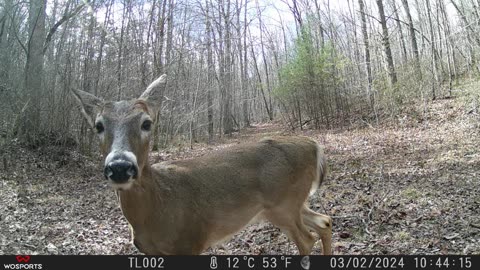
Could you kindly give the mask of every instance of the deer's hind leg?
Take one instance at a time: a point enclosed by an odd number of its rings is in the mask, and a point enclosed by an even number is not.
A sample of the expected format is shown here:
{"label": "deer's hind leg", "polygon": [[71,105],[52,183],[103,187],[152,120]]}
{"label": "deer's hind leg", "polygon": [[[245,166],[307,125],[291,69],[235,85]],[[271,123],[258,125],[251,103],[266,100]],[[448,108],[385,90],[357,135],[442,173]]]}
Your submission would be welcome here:
{"label": "deer's hind leg", "polygon": [[300,215],[288,215],[284,212],[266,212],[265,216],[272,224],[280,229],[287,234],[290,240],[292,240],[296,245],[299,251],[299,255],[306,255],[310,254],[312,248],[315,242],[315,239],[312,234],[308,231],[303,222]]}
{"label": "deer's hind leg", "polygon": [[331,249],[332,231],[332,220],[329,216],[317,213],[310,209],[309,209],[307,205],[303,205],[302,214],[303,220],[306,226],[311,230],[315,231],[319,235],[322,242],[323,248],[323,255],[332,255]]}
{"label": "deer's hind leg", "polygon": [[274,225],[283,231],[296,245],[301,255],[309,255],[316,241],[313,235],[304,224],[302,210],[305,200],[308,195],[308,189],[300,190],[295,194],[298,196],[286,197],[282,197],[282,201],[277,201],[276,204],[269,208],[264,210],[264,217]]}

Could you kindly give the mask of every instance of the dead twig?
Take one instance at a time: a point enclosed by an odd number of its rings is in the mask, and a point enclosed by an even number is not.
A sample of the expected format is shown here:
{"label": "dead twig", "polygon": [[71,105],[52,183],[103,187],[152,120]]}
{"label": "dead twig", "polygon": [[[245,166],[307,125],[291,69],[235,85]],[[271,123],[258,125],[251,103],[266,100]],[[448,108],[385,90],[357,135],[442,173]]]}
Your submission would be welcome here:
{"label": "dead twig", "polygon": [[370,223],[372,219],[372,214],[375,207],[375,204],[372,204],[367,215],[367,221],[366,219],[362,219],[362,221],[364,224],[365,228],[365,232],[371,236],[373,236],[374,235],[370,232],[369,227]]}
{"label": "dead twig", "polygon": [[375,208],[379,208],[379,205],[383,203],[384,202],[386,197],[389,195],[390,191],[386,191],[382,197],[378,200],[374,200],[371,207],[370,208],[367,215],[367,219],[362,219],[362,221],[364,224],[365,228],[365,232],[371,236],[375,235],[369,229],[370,223],[372,222],[373,216],[373,212]]}
{"label": "dead twig", "polygon": [[24,243],[23,246],[33,249],[36,249],[36,246],[30,244]]}
{"label": "dead twig", "polygon": [[480,229],[480,224],[470,223],[469,225],[474,228]]}
{"label": "dead twig", "polygon": [[351,215],[353,216],[329,216],[333,219],[361,219],[361,217],[359,216],[355,216]]}

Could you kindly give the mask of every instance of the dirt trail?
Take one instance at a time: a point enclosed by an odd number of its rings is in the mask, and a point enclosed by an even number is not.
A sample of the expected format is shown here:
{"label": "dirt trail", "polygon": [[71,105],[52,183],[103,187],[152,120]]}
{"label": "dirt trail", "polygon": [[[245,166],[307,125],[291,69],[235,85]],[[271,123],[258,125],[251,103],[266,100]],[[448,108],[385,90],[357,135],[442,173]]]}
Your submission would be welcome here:
{"label": "dirt trail", "polygon": [[[320,132],[311,130],[300,133],[315,138],[325,146],[330,166],[330,174],[327,181],[311,200],[312,209],[334,216],[334,254],[480,254],[480,117],[465,106],[465,99],[438,100],[429,105],[421,121],[400,115],[396,125],[352,130]],[[53,147],[31,151],[14,144],[3,151],[10,161],[8,171],[0,171],[0,254],[136,254],[136,250],[130,243],[128,226],[119,209],[113,192],[102,177],[99,159],[85,157],[73,151],[61,151]],[[296,248],[283,233],[268,224],[251,225],[224,245],[207,251],[207,253],[228,254],[296,254]],[[157,161],[197,156],[244,141],[266,136],[290,133],[274,124],[262,124],[245,130],[212,146],[196,144],[192,151],[187,147],[153,153],[150,159]],[[312,252],[319,255],[321,249],[319,241]]]}

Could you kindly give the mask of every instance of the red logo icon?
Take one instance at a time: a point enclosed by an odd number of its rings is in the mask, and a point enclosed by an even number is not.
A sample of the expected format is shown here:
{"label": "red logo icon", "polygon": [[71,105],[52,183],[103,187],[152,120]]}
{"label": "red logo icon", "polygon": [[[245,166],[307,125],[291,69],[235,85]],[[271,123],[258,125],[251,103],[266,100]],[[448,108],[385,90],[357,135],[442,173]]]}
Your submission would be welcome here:
{"label": "red logo icon", "polygon": [[30,259],[30,256],[29,255],[21,256],[23,255],[20,255],[16,256],[17,263],[18,262],[28,263]]}

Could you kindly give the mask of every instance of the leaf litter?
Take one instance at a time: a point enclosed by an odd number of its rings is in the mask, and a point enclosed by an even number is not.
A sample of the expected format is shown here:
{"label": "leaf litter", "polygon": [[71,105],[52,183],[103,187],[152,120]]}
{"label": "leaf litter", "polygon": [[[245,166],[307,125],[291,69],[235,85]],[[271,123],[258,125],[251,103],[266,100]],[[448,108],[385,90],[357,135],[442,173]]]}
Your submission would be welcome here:
{"label": "leaf litter", "polygon": [[[333,254],[480,254],[480,127],[480,117],[467,111],[458,99],[437,100],[428,105],[426,116],[420,121],[399,115],[402,124],[382,124],[377,127],[358,128],[353,130],[305,131],[295,133],[312,137],[324,145],[329,162],[329,175],[326,182],[309,201],[313,210],[333,216]],[[86,157],[72,149],[62,150],[50,147],[32,150],[13,142],[5,147],[3,154],[9,161],[7,169],[0,172],[0,254],[140,254],[131,243],[128,225],[120,210],[114,193],[101,175],[100,156]],[[297,254],[296,247],[285,235],[268,223],[251,225],[224,244],[207,250],[205,254]],[[245,141],[273,135],[292,134],[275,122],[254,126],[212,145],[195,144],[193,151],[189,147],[165,149],[151,154],[152,161],[197,157]],[[321,244],[319,240],[313,249],[312,254],[321,254]]]}

